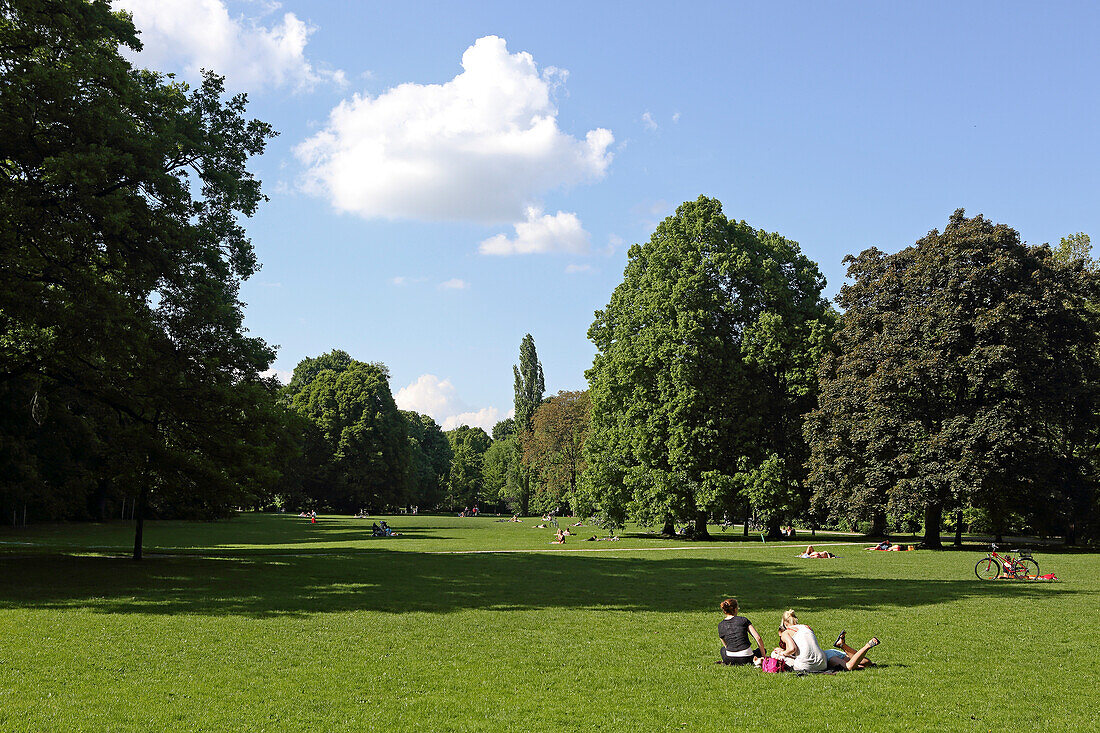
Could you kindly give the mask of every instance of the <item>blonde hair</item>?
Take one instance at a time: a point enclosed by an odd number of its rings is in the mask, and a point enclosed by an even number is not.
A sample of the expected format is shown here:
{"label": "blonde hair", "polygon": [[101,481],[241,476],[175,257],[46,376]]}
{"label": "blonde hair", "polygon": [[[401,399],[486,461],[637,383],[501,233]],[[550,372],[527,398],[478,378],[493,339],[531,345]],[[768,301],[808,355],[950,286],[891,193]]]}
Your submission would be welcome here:
{"label": "blonde hair", "polygon": [[799,623],[796,613],[793,609],[789,609],[782,614],[782,624],[787,627],[798,625]]}

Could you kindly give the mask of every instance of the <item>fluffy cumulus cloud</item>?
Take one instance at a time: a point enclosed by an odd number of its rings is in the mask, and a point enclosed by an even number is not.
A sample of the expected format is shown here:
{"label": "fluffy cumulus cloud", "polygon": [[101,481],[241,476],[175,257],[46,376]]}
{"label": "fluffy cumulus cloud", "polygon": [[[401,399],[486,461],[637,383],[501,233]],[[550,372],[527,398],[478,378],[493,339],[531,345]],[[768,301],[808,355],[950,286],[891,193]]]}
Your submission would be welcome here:
{"label": "fluffy cumulus cloud", "polygon": [[114,0],[113,7],[131,12],[145,49],[137,57],[138,62],[159,69],[181,68],[187,77],[197,77],[200,69],[209,69],[225,76],[230,89],[254,90],[266,87],[310,88],[320,81],[344,82],[344,72],[318,69],[307,58],[305,52],[308,39],[315,29],[290,12],[283,14],[281,18],[266,24],[259,19],[232,15],[224,0]]}
{"label": "fluffy cumulus cloud", "polygon": [[369,218],[471,221],[485,223],[517,222],[542,193],[558,187],[599,179],[605,174],[611,159],[612,132],[601,128],[590,130],[581,140],[559,129],[553,91],[568,75],[552,66],[541,73],[530,53],[509,53],[504,39],[490,35],[477,40],[462,56],[462,73],[442,84],[403,83],[374,96],[356,95],[332,109],[325,128],[296,147],[296,154],[306,167],[303,189],[328,198],[336,209]]}
{"label": "fluffy cumulus cloud", "polygon": [[514,224],[515,236],[510,238],[502,233],[480,242],[479,250],[482,254],[493,255],[505,255],[560,252],[578,254],[586,253],[589,248],[589,234],[583,228],[576,214],[559,211],[554,215],[543,214],[538,207],[528,207],[526,214],[526,220]]}
{"label": "fluffy cumulus cloud", "polygon": [[438,286],[442,289],[461,290],[469,288],[469,283],[459,278],[453,278],[443,282]]}
{"label": "fluffy cumulus cloud", "polygon": [[480,427],[491,433],[493,426],[503,418],[512,415],[512,410],[505,416],[495,407],[487,407],[479,409],[472,408],[458,397],[454,386],[449,379],[441,379],[431,374],[423,374],[414,382],[400,389],[395,396],[396,405],[402,410],[411,410],[429,415],[439,423],[445,431],[464,425]]}

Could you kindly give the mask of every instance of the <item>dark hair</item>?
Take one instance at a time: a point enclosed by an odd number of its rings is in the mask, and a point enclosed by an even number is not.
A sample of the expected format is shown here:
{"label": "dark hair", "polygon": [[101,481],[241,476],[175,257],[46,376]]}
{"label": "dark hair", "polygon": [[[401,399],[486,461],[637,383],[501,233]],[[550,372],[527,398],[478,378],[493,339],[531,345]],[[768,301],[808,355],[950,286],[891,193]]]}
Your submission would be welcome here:
{"label": "dark hair", "polygon": [[738,609],[738,601],[733,598],[729,598],[720,603],[720,609],[725,613],[729,615],[735,615]]}

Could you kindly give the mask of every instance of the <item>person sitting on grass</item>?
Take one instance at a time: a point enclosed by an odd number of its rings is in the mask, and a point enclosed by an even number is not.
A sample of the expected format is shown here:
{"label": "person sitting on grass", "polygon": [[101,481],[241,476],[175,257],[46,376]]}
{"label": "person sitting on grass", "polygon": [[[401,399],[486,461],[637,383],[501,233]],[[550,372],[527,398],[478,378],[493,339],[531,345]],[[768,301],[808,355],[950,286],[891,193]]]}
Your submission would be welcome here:
{"label": "person sitting on grass", "polygon": [[[729,597],[719,605],[725,616],[719,623],[718,633],[721,640],[720,657],[722,663],[728,665],[741,665],[753,663],[763,657],[764,644],[758,632],[747,618],[738,615],[738,600]],[[749,634],[756,640],[757,649],[752,649],[749,639]]]}
{"label": "person sitting on grass", "polygon": [[800,624],[794,610],[788,610],[783,613],[779,629],[782,646],[773,651],[772,656],[784,660],[793,670],[801,672],[824,672],[828,665],[826,656],[812,630],[808,625]]}
{"label": "person sitting on grass", "polygon": [[828,667],[832,669],[852,671],[858,669],[864,669],[868,666],[873,666],[873,662],[866,658],[869,650],[880,643],[878,638],[874,637],[858,650],[854,649],[846,644],[845,637],[846,632],[842,631],[834,643],[835,649],[830,649],[825,651]]}
{"label": "person sitting on grass", "polygon": [[552,544],[565,544],[565,534],[560,528],[555,534],[555,540],[550,543]]}
{"label": "person sitting on grass", "polygon": [[827,551],[815,551],[812,545],[810,544],[802,554],[797,557],[805,559],[835,559],[837,556]]}
{"label": "person sitting on grass", "polygon": [[384,535],[388,537],[393,536],[398,536],[398,533],[393,532],[387,523],[383,519],[381,522],[381,529]]}

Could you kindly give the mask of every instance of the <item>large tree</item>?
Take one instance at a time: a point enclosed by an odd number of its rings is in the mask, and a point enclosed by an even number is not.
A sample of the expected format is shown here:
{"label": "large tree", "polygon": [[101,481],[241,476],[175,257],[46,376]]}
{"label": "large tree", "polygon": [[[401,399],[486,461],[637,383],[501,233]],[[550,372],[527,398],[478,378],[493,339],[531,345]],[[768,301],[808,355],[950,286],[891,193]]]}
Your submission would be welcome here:
{"label": "large tree", "polygon": [[514,513],[527,514],[529,510],[529,496],[524,493],[525,485],[522,480],[522,456],[517,438],[513,434],[498,440],[494,440],[484,454],[482,461],[482,477],[485,496],[505,505]]}
{"label": "large tree", "polygon": [[453,454],[450,444],[440,426],[430,416],[411,411],[401,411],[406,423],[410,448],[411,470],[411,480],[409,502],[419,506],[434,507],[441,501]]}
{"label": "large tree", "polygon": [[806,433],[812,447],[811,478],[816,488],[815,500],[834,515],[867,520],[881,528],[886,517],[920,516],[924,521],[926,545],[939,546],[943,512],[971,505],[985,510],[999,534],[1010,512],[1029,513],[1045,492],[1041,488],[1077,471],[1073,451],[1093,426],[1099,384],[1096,358],[1097,322],[1087,303],[1094,302],[1100,280],[1079,260],[1070,264],[1058,263],[1048,246],[1027,247],[1013,229],[957,210],[942,233],[935,229],[913,246],[889,256],[873,248],[847,259],[849,279],[837,299],[844,310],[836,336],[836,352],[822,362],[820,405],[807,420]]}
{"label": "large tree", "polygon": [[578,482],[584,470],[583,448],[590,420],[591,404],[587,391],[561,391],[556,395],[548,399],[534,412],[529,435],[524,444],[524,461],[539,477],[535,498],[538,502],[535,510],[554,510],[566,503],[575,505]]}
{"label": "large tree", "polygon": [[[447,483],[446,503],[452,508],[467,508],[479,503],[485,496],[483,477],[483,457],[493,441],[482,428],[462,425],[445,433],[453,453]],[[497,497],[487,497],[494,501]]]}
{"label": "large tree", "polygon": [[[524,443],[530,438],[531,421],[535,411],[541,403],[545,389],[545,380],[542,366],[539,360],[533,338],[529,333],[521,341],[518,366],[513,365],[514,379],[514,430],[519,451],[522,455]],[[510,492],[517,501],[523,513],[528,513],[536,479],[534,471],[521,460],[511,464]]]}
{"label": "large tree", "polygon": [[515,431],[521,435],[529,431],[534,412],[541,403],[545,388],[543,369],[538,357],[533,338],[530,334],[526,334],[521,342],[518,366],[513,365],[514,377],[514,387]]}
{"label": "large tree", "polygon": [[694,519],[699,532],[705,533],[707,514],[733,510],[747,500],[757,515],[777,530],[781,518],[799,510],[805,449],[799,417],[815,405],[815,367],[825,343],[831,312],[820,294],[825,282],[816,265],[802,254],[797,243],[726,218],[719,201],[704,197],[683,204],[659,225],[647,244],[631,246],[623,280],[588,332],[598,350],[589,377],[593,420],[585,447],[589,473],[582,485],[583,508],[594,508],[613,522],[628,512],[641,522],[671,527],[672,521]]}
{"label": "large tree", "polygon": [[267,124],[244,119],[245,96],[224,97],[221,78],[209,73],[195,90],[150,71],[132,69],[118,48],[141,49],[133,24],[102,0],[3,0],[0,5],[0,382],[26,420],[37,419],[31,403],[89,417],[99,440],[83,443],[96,474],[137,494],[135,557],[141,558],[142,519],[148,506],[200,503],[217,512],[271,479],[262,438],[270,425],[272,384],[259,379],[274,357],[266,343],[246,335],[238,286],[257,269],[255,254],[238,218],[252,214],[263,197],[246,164],[274,133]]}
{"label": "large tree", "polygon": [[412,458],[406,419],[397,408],[390,390],[388,369],[382,364],[361,362],[351,358],[344,352],[337,350],[316,358],[303,360],[297,367],[284,395],[292,409],[312,422],[324,439],[327,483],[315,488],[321,492],[315,499],[342,511],[364,508],[379,510],[406,503],[410,497]]}

